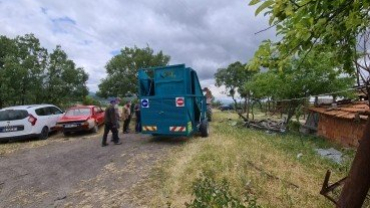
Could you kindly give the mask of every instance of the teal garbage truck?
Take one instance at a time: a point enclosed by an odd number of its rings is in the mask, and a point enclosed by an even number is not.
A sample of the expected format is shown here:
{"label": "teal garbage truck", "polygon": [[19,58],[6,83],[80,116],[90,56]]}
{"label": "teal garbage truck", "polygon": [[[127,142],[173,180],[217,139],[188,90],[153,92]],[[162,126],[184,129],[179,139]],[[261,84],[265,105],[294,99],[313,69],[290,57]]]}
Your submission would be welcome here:
{"label": "teal garbage truck", "polygon": [[183,64],[160,67],[149,68],[143,69],[139,69],[138,73],[139,91],[139,98],[141,110],[141,125],[143,134],[150,134],[154,136],[189,136],[199,132],[202,137],[207,137],[209,134],[209,126],[207,116],[207,110],[206,99],[203,93],[196,71]]}

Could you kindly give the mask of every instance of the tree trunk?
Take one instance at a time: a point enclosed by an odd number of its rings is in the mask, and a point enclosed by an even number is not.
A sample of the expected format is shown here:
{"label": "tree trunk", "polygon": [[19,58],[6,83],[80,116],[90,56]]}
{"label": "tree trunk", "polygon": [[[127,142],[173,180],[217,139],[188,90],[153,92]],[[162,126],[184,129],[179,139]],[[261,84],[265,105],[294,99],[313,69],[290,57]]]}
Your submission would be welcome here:
{"label": "tree trunk", "polygon": [[247,98],[244,99],[243,113],[245,113],[247,108]]}
{"label": "tree trunk", "polygon": [[[343,188],[338,201],[337,207],[342,208],[352,207],[355,208],[360,208],[365,200],[370,187],[370,119],[368,118],[364,132],[362,138],[359,143],[355,157],[352,163],[350,171]],[[365,84],[367,95],[367,97],[370,93],[369,83],[367,81]]]}
{"label": "tree trunk", "polygon": [[307,102],[307,100],[304,100],[303,116],[304,121],[306,118],[306,113],[308,110],[309,100],[309,98]]}
{"label": "tree trunk", "polygon": [[250,112],[249,105],[249,98],[250,97],[246,96],[246,100],[247,104],[246,109],[246,117],[249,121],[249,110]]}
{"label": "tree trunk", "polygon": [[370,185],[370,120],[368,118],[364,133],[361,140],[355,157],[353,162],[348,176],[340,196],[337,207],[340,208],[360,208],[362,205],[367,195]]}
{"label": "tree trunk", "polygon": [[318,106],[318,96],[315,96],[314,106]]}
{"label": "tree trunk", "polygon": [[254,101],[253,104],[251,106],[251,110],[252,120],[254,120]]}
{"label": "tree trunk", "polygon": [[285,122],[289,123],[289,122],[293,116],[297,107],[298,107],[299,103],[295,101],[290,101],[289,104],[288,110],[287,121]]}
{"label": "tree trunk", "polygon": [[[245,121],[248,121],[249,120],[247,116],[247,118],[243,116],[243,114],[239,111],[236,109],[235,109],[240,118],[241,118]],[[235,108],[237,108],[238,104],[237,106],[237,102],[234,96],[235,95],[231,95],[232,98],[234,102]]]}

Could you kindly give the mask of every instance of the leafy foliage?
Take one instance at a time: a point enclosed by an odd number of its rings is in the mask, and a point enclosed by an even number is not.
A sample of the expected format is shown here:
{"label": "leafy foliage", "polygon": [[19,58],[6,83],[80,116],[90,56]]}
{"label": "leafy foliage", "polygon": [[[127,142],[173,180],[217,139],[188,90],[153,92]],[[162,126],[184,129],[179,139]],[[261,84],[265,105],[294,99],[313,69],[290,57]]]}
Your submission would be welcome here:
{"label": "leafy foliage", "polygon": [[102,104],[100,101],[91,96],[86,96],[83,100],[83,104],[86,105],[92,105],[101,106]]}
{"label": "leafy foliage", "polygon": [[[267,10],[266,14],[270,14],[270,24],[276,25],[277,33],[283,38],[278,42],[273,45],[277,53],[277,60],[270,60],[277,64],[279,69],[283,69],[288,56],[293,57],[297,54],[308,54],[313,49],[324,51],[331,51],[334,55],[334,60],[343,65],[342,69],[348,73],[353,73],[356,65],[357,72],[357,76],[360,76],[364,83],[368,98],[370,93],[370,79],[362,76],[362,69],[366,73],[370,71],[370,67],[361,65],[358,54],[356,49],[362,37],[367,36],[364,41],[366,45],[370,23],[370,2],[357,0],[338,0],[328,1],[306,0],[267,0],[272,3],[267,7],[260,5],[259,10]],[[366,162],[359,162],[355,159],[356,163],[352,167],[349,174],[349,178],[345,184],[341,194],[338,206],[345,207],[360,207],[364,201],[369,189],[369,183],[361,183],[362,179],[354,180],[362,177],[361,173],[357,175],[358,169],[365,169],[368,167]],[[366,154],[366,146],[360,145],[358,155]],[[369,55],[367,47],[362,47],[364,54],[360,54],[367,60]],[[258,55],[254,57],[254,65],[255,67],[262,58]],[[258,0],[252,0],[249,4],[256,4],[263,1]],[[257,54],[263,54],[261,47]],[[364,139],[366,137],[367,127],[366,127]]]}
{"label": "leafy foliage", "polygon": [[260,206],[258,205],[255,197],[251,196],[247,193],[245,195],[242,199],[234,196],[233,195],[230,190],[229,185],[226,179],[222,180],[220,184],[215,181],[212,177],[208,176],[208,177],[204,176],[199,178],[194,182],[193,187],[193,192],[195,199],[190,203],[185,204],[187,208],[207,208],[211,207],[218,208],[228,207],[233,208],[259,208]]}
{"label": "leafy foliage", "polygon": [[82,68],[76,68],[75,63],[71,60],[69,60],[67,54],[62,50],[60,46],[57,46],[55,50],[50,55],[48,71],[46,76],[47,80],[46,85],[46,89],[47,99],[54,103],[60,103],[81,100],[89,93],[85,84],[88,80],[88,76]]}
{"label": "leafy foliage", "polygon": [[58,104],[80,100],[88,93],[86,82],[88,78],[88,74],[81,68],[77,68],[72,60],[69,60],[66,53],[62,50],[60,46],[57,46],[53,53],[49,55],[46,49],[41,46],[39,40],[32,34],[27,34],[23,36],[19,36],[14,39],[7,38],[6,36],[0,36],[0,108],[10,105],[24,104],[47,103]]}
{"label": "leafy foliage", "polygon": [[[358,36],[368,28],[370,24],[368,20],[370,16],[369,10],[370,8],[370,2],[366,1],[351,0],[345,1],[341,0],[329,1],[305,0],[269,0],[265,1],[257,0],[251,0],[250,5],[260,4],[256,12],[257,15],[260,11],[265,11],[265,15],[270,15],[270,26],[276,26],[277,35],[282,39],[278,42],[272,44],[276,53],[271,57],[270,61],[275,63],[278,67],[277,68],[282,70],[289,61],[289,57],[293,57],[297,54],[307,54],[314,48],[324,51],[329,51],[333,52],[333,58],[344,66],[340,68],[353,73],[353,58]],[[265,62],[261,59],[266,52],[272,54],[268,47],[269,43],[265,42],[256,53],[253,64]]]}
{"label": "leafy foliage", "polygon": [[[333,54],[316,51],[312,51],[310,54],[291,59],[289,66],[282,71],[276,70],[270,70],[265,73],[260,73],[254,76],[251,82],[247,83],[245,87],[249,89],[253,92],[253,96],[260,99],[263,98],[270,98],[274,100],[291,100],[291,114],[295,112],[296,107],[301,104],[300,99],[304,99],[306,97],[322,94],[337,96],[350,96],[351,92],[349,90],[354,84],[355,80],[353,76],[345,75],[339,70],[338,65],[333,59]],[[306,58],[305,62],[301,62],[304,56]],[[292,115],[288,115],[288,120],[290,119]]]}
{"label": "leafy foliage", "polygon": [[234,94],[237,90],[240,95],[244,95],[243,89],[243,85],[250,80],[255,72],[246,69],[246,65],[238,61],[231,64],[226,68],[219,68],[215,74],[216,84],[217,87],[224,85],[229,94],[229,95],[234,96]]}
{"label": "leafy foliage", "polygon": [[224,85],[228,93],[228,95],[232,97],[236,106],[239,105],[235,97],[237,91],[241,98],[245,99],[245,104],[244,108],[247,113],[247,118],[245,118],[240,114],[240,116],[247,120],[248,118],[248,107],[250,99],[250,93],[249,89],[245,88],[244,85],[249,82],[252,78],[256,71],[249,70],[246,66],[247,65],[242,63],[238,61],[231,64],[226,68],[219,68],[215,74],[216,86],[220,86]]}
{"label": "leafy foliage", "polygon": [[96,93],[101,97],[116,96],[118,95],[123,97],[128,93],[132,94],[137,92],[137,73],[140,68],[146,68],[158,66],[163,66],[168,65],[170,60],[170,56],[164,55],[162,51],[156,54],[154,52],[148,45],[146,48],[138,48],[135,46],[134,48],[130,48],[126,47],[122,49],[120,53],[112,58],[106,65],[107,78],[103,79],[99,87],[99,92]]}

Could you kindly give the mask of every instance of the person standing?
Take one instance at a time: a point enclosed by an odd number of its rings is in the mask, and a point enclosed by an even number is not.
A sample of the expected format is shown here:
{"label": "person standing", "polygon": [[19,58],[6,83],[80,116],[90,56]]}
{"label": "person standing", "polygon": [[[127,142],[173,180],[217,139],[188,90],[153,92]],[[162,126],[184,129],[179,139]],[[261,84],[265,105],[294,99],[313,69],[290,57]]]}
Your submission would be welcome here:
{"label": "person standing", "polygon": [[[130,100],[130,110],[129,123],[130,123],[132,118],[135,111],[134,107],[135,105],[134,106]],[[129,133],[130,131],[130,125],[128,125],[128,129],[127,129]]]}
{"label": "person standing", "polygon": [[206,87],[202,90],[205,92],[206,102],[206,104],[210,106],[212,104],[213,96],[211,91]]}
{"label": "person standing", "polygon": [[136,122],[135,129],[136,133],[142,132],[141,131],[141,114],[140,107],[140,103],[137,103],[135,106],[135,112]]}
{"label": "person standing", "polygon": [[206,87],[202,90],[205,92],[206,101],[207,109],[207,113],[206,111],[207,115],[208,121],[211,121],[212,119],[212,106],[211,106],[213,98],[212,92]]}
{"label": "person standing", "polygon": [[[120,116],[119,104],[121,101],[121,100],[118,96],[115,100],[116,102],[115,107],[114,105],[116,117],[117,123],[117,131],[119,130],[120,126],[121,114]],[[114,139],[112,134],[111,142],[114,142]]]}
{"label": "person standing", "polygon": [[117,122],[117,129],[119,129],[120,125],[120,119],[121,117],[119,109],[119,104],[121,101],[121,100],[118,96],[116,99],[115,111]]}
{"label": "person standing", "polygon": [[129,101],[123,108],[122,119],[124,120],[123,129],[123,133],[128,133],[128,131],[131,115],[130,117],[131,113],[131,102]]}
{"label": "person standing", "polygon": [[104,132],[102,140],[102,145],[103,147],[108,145],[107,141],[107,137],[110,130],[112,132],[113,140],[114,144],[118,145],[121,144],[120,140],[118,136],[118,122],[115,107],[116,103],[117,105],[117,100],[115,99],[110,101],[110,105],[106,108],[105,113],[105,125]]}

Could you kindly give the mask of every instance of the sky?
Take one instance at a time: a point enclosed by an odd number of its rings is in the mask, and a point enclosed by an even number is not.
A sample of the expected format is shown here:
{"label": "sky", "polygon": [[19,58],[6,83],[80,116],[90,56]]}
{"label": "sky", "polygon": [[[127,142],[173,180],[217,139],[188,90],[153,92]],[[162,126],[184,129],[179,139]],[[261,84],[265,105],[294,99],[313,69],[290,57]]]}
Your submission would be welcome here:
{"label": "sky", "polygon": [[0,0],[0,34],[11,38],[29,33],[33,33],[40,41],[42,46],[50,52],[59,44],[62,48],[75,63],[89,74],[89,79],[87,85],[90,91],[96,92],[101,79],[106,77],[105,65],[113,56],[118,54],[121,48],[137,46],[141,48],[149,46],[156,52],[163,51],[164,54],[171,56],[170,64],[178,64],[183,63],[195,69],[201,81],[201,86],[210,88],[216,98],[220,100],[227,100],[224,88],[215,87],[214,74],[219,68],[223,68],[236,61],[246,62],[251,59],[262,40],[275,38],[275,31],[271,29],[261,33],[255,33],[268,27],[268,18],[262,15],[254,16],[256,7],[248,6],[249,0],[117,0],[76,0],[72,1],[50,0]]}

